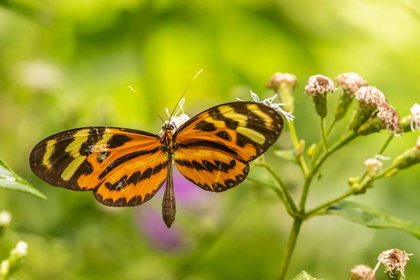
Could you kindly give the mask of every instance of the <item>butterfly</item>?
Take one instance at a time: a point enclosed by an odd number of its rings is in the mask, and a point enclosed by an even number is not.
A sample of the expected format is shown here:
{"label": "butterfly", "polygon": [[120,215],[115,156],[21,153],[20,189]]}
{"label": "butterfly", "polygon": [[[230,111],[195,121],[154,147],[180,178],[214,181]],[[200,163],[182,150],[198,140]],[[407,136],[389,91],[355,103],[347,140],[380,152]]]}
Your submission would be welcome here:
{"label": "butterfly", "polygon": [[162,186],[166,183],[162,206],[163,220],[169,229],[175,220],[176,208],[173,181],[173,164],[190,181],[204,190],[215,192],[222,192],[234,187],[244,181],[249,172],[249,162],[263,154],[269,147],[275,143],[283,128],[283,119],[277,111],[263,103],[239,101],[218,105],[196,115],[177,128],[173,122],[164,122],[160,135],[137,130],[114,127],[86,127],[64,131],[46,138],[36,145],[30,155],[30,166],[35,175],[51,185],[77,191],[92,191],[96,200],[105,205],[115,207],[137,206],[150,200]]}

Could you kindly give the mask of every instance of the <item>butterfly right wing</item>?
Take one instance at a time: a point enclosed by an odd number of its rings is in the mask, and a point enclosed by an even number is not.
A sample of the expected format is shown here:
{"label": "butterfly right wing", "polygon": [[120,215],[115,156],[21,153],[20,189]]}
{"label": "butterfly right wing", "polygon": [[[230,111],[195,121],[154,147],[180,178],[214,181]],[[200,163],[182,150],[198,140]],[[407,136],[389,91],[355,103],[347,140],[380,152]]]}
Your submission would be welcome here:
{"label": "butterfly right wing", "polygon": [[195,116],[181,126],[174,135],[176,146],[174,157],[175,163],[180,172],[189,180],[205,190],[216,192],[221,192],[236,186],[246,179],[249,171],[248,163],[263,154],[270,146],[274,144],[281,133],[283,126],[283,119],[274,109],[261,103],[249,102],[232,102],[213,107]]}
{"label": "butterfly right wing", "polygon": [[52,185],[78,191],[93,191],[96,199],[103,204],[110,206],[132,206],[141,204],[148,200],[156,193],[166,180],[168,159],[166,155],[161,149],[161,145],[158,136],[145,132],[130,129],[99,127],[87,127],[62,132],[49,137],[37,144],[31,153],[30,160],[31,169],[41,179]]}

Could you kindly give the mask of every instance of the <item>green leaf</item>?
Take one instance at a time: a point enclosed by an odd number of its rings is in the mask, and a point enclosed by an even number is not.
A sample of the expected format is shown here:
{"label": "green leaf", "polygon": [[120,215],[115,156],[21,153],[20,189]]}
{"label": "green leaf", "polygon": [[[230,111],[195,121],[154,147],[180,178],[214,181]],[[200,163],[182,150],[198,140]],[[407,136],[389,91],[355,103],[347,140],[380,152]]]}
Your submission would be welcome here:
{"label": "green leaf", "polygon": [[46,199],[46,196],[32,186],[25,180],[20,177],[10,169],[10,168],[0,157],[0,188],[8,189],[13,190],[29,193],[43,199]]}
{"label": "green leaf", "polygon": [[260,167],[256,166],[251,166],[250,172],[249,173],[247,179],[253,182],[261,184],[267,186],[271,188],[276,188],[277,190],[277,187],[271,175],[267,172],[265,168]]}
{"label": "green leaf", "polygon": [[381,210],[364,205],[355,202],[349,201],[343,201],[329,207],[325,213],[337,215],[345,219],[373,228],[393,228],[405,231],[420,239],[420,225],[413,222],[401,219]]}
{"label": "green leaf", "polygon": [[283,198],[283,195],[281,190],[277,187],[275,182],[271,175],[267,172],[265,168],[263,168],[255,166],[251,166],[251,168],[247,178],[247,180],[251,181],[260,185],[262,185],[271,188],[279,197]]}
{"label": "green leaf", "polygon": [[317,279],[309,275],[306,271],[303,271],[297,275],[293,280],[317,280]]}
{"label": "green leaf", "polygon": [[298,164],[298,162],[295,151],[293,150],[276,150],[272,153],[277,156],[283,159],[294,162],[294,163]]}

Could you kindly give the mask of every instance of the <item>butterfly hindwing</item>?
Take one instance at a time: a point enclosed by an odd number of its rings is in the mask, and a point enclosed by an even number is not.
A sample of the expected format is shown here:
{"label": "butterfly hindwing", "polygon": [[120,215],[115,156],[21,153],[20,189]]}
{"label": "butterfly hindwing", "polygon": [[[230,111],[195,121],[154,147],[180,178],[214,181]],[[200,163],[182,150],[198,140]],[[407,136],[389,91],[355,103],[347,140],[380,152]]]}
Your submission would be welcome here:
{"label": "butterfly hindwing", "polygon": [[[124,163],[118,168],[109,172],[100,183],[94,193],[95,198],[100,202],[108,206],[133,206],[141,204],[151,199],[164,183],[167,177],[167,173],[168,159],[164,151],[160,151],[156,153],[143,156],[140,158],[134,158]],[[119,157],[115,162],[121,159]],[[108,166],[114,166],[112,164]]]}
{"label": "butterfly hindwing", "polygon": [[283,125],[283,119],[275,110],[261,103],[247,102],[232,102],[211,108],[194,117],[182,125],[174,135],[176,146],[174,157],[176,165],[182,174],[191,181],[204,189],[212,191],[223,191],[235,186],[244,180],[248,174],[249,168],[248,163],[264,153],[277,139],[281,132]]}
{"label": "butterfly hindwing", "polygon": [[167,156],[161,151],[161,145],[157,135],[130,129],[99,127],[87,127],[62,132],[49,137],[37,144],[31,153],[30,160],[31,168],[36,175],[51,185],[81,191],[89,190],[94,191],[95,198],[102,203],[112,206],[124,206],[124,204],[137,205],[151,198],[164,182],[166,177]]}
{"label": "butterfly hindwing", "polygon": [[205,190],[217,192],[222,192],[235,186],[242,182],[247,176],[249,171],[249,167],[248,163],[234,158],[229,154],[215,150],[209,149],[192,149],[178,148],[174,156],[175,164],[182,175],[198,186]]}

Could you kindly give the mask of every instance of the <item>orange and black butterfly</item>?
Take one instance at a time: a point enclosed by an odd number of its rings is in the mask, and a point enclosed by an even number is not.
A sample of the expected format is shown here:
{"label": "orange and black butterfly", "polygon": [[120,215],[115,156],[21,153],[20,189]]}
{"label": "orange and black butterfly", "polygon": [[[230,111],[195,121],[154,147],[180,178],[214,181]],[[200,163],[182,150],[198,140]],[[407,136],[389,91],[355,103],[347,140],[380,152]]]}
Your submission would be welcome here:
{"label": "orange and black butterfly", "polygon": [[220,192],[233,188],[245,180],[249,171],[249,162],[263,154],[278,139],[283,127],[283,119],[274,109],[261,103],[251,102],[232,102],[213,107],[195,116],[177,128],[170,122],[165,122],[159,135],[137,130],[111,127],[88,127],[69,130],[50,136],[36,145],[30,154],[30,165],[32,170],[39,178],[52,185],[78,191],[93,191],[94,197],[102,204],[115,207],[122,207],[139,205],[151,199],[166,181],[166,187],[162,204],[163,220],[169,228],[175,220],[175,201],[173,185],[172,168],[174,163],[182,175],[194,184],[207,191]]}

